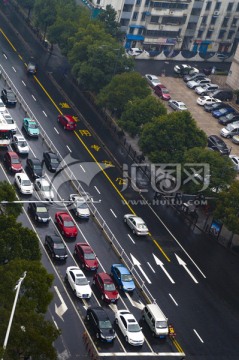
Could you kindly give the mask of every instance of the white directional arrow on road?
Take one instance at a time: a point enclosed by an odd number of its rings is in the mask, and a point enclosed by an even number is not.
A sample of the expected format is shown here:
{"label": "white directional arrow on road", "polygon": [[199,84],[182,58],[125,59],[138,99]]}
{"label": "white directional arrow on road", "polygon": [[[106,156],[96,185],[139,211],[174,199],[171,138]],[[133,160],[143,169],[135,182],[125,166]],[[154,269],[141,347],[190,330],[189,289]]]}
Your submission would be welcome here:
{"label": "white directional arrow on road", "polygon": [[195,283],[199,283],[198,282],[194,276],[192,274],[187,267],[187,264],[176,254],[175,253],[176,258],[178,261],[179,265],[182,265],[187,272],[193,280]]}
{"label": "white directional arrow on road", "polygon": [[58,286],[54,286],[54,288],[61,302],[61,304],[58,308],[56,304],[55,305],[55,310],[56,314],[60,317],[62,321],[64,321],[63,317],[64,313],[68,310],[68,308],[65,303],[57,287]]}
{"label": "white directional arrow on road", "polygon": [[130,253],[131,259],[132,257],[133,265],[138,267],[138,268],[141,272],[142,274],[150,285],[151,283],[151,282],[147,275],[146,274],[143,270],[139,261]]}
{"label": "white directional arrow on road", "polygon": [[154,259],[157,265],[159,265],[163,271],[169,279],[171,282],[171,283],[175,284],[175,282],[169,274],[164,267],[164,266],[163,262],[159,259],[158,258],[158,257],[153,254]]}
{"label": "white directional arrow on road", "polygon": [[141,310],[145,309],[144,308],[144,304],[140,301],[138,302],[133,300],[130,295],[126,292],[125,293],[125,294],[131,303],[132,305],[133,306]]}

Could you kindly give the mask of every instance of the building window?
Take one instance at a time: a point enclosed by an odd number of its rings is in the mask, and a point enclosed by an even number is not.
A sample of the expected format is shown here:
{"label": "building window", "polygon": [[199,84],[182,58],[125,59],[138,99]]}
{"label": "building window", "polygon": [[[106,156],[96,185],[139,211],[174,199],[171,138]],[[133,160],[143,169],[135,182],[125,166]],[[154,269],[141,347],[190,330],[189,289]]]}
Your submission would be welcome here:
{"label": "building window", "polygon": [[233,18],[233,20],[231,26],[236,27],[237,25],[237,21],[238,19],[237,18]]}
{"label": "building window", "polygon": [[141,16],[141,21],[145,21],[146,15],[146,13],[144,11]]}
{"label": "building window", "polygon": [[232,31],[229,31],[227,38],[228,39],[232,39],[233,35],[234,37],[235,31],[231,30]]}
{"label": "building window", "polygon": [[146,0],[145,3],[145,7],[148,7],[150,3],[150,0]]}
{"label": "building window", "polygon": [[136,0],[136,6],[139,6],[141,4],[141,0]]}
{"label": "building window", "polygon": [[207,39],[210,39],[212,36],[213,31],[212,30],[208,30],[206,36]]}
{"label": "building window", "polygon": [[218,39],[222,39],[224,37],[225,31],[226,30],[220,30],[218,37]]}
{"label": "building window", "polygon": [[100,0],[97,0],[97,5],[100,5]]}
{"label": "building window", "polygon": [[210,24],[213,25],[215,25],[216,22],[218,17],[216,16],[212,16]]}
{"label": "building window", "polygon": [[227,17],[225,17],[222,24],[222,27],[227,27],[228,26],[228,22],[229,18]]}
{"label": "building window", "polygon": [[134,28],[130,28],[129,31],[130,34],[133,34],[134,32]]}
{"label": "building window", "polygon": [[203,16],[202,18],[201,25],[206,25],[207,20],[207,16]]}
{"label": "building window", "polygon": [[239,2],[237,5],[236,12],[239,12]]}
{"label": "building window", "polygon": [[159,21],[159,16],[151,16],[150,22],[153,23],[158,23]]}
{"label": "building window", "polygon": [[233,6],[233,2],[229,2],[231,3],[228,3],[227,10],[228,11],[232,11]]}
{"label": "building window", "polygon": [[138,12],[134,12],[133,15],[132,20],[135,21],[137,20],[138,16]]}
{"label": "building window", "polygon": [[208,1],[205,9],[206,11],[211,9],[212,1]]}
{"label": "building window", "polygon": [[198,37],[200,40],[203,34],[203,30],[199,30],[197,35],[197,39]]}
{"label": "building window", "polygon": [[221,2],[217,2],[215,6],[215,10],[214,8],[215,11],[219,11],[221,7]]}

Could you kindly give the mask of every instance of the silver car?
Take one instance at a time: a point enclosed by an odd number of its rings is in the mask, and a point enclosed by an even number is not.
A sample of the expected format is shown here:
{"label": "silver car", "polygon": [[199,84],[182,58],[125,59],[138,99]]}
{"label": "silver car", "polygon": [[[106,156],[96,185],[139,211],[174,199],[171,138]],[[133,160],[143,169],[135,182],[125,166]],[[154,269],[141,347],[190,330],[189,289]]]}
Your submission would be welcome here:
{"label": "silver car", "polygon": [[15,135],[14,134],[12,141],[12,145],[17,153],[22,154],[28,154],[29,152],[29,147],[25,139],[22,135],[17,135],[19,134]]}
{"label": "silver car", "polygon": [[90,212],[89,207],[88,207],[86,198],[77,194],[71,194],[69,200],[72,201],[72,208],[76,216],[83,219],[89,219],[90,215]]}
{"label": "silver car", "polygon": [[180,111],[187,110],[188,110],[185,104],[181,101],[174,100],[170,100],[169,99],[168,104],[172,109]]}
{"label": "silver car", "polygon": [[129,226],[133,233],[139,236],[147,236],[149,233],[149,231],[144,221],[139,217],[135,215],[131,214],[125,214],[124,217],[124,222]]}
{"label": "silver car", "polygon": [[145,77],[147,81],[151,87],[155,87],[156,85],[161,84],[160,80],[159,79],[156,75],[149,74],[145,74]]}

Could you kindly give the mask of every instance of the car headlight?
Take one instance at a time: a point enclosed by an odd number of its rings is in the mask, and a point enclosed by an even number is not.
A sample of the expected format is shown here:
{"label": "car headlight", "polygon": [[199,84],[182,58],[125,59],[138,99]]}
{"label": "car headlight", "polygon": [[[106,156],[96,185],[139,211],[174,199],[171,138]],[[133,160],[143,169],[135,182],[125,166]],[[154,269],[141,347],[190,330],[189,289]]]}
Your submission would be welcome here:
{"label": "car headlight", "polygon": [[118,299],[119,298],[119,294],[117,294],[116,298]]}
{"label": "car headlight", "polygon": [[105,339],[106,338],[102,333],[101,331],[100,335],[102,336],[100,337]]}
{"label": "car headlight", "polygon": [[105,298],[108,299],[110,298],[106,295],[108,294],[105,294]]}
{"label": "car headlight", "polygon": [[59,255],[55,255],[56,259],[57,258],[61,257]]}

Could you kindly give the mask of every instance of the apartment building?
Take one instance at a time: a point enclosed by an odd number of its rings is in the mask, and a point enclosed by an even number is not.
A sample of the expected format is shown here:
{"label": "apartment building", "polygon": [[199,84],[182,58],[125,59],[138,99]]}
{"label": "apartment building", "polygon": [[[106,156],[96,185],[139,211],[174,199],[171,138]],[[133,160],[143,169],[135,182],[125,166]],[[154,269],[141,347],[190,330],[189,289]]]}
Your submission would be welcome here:
{"label": "apartment building", "polygon": [[93,4],[98,7],[105,9],[107,5],[111,5],[117,13],[117,17],[122,29],[125,33],[125,47],[142,47],[147,50],[156,50],[154,51],[177,49],[204,53],[211,52],[223,52],[227,53],[235,51],[239,38],[239,0],[133,0],[92,0]]}

